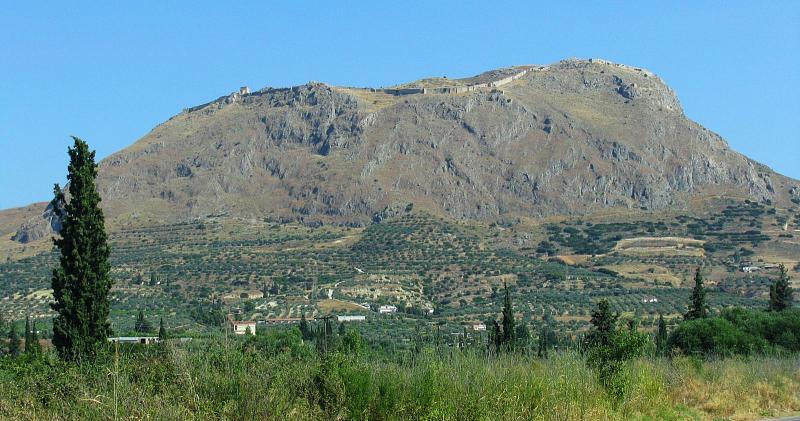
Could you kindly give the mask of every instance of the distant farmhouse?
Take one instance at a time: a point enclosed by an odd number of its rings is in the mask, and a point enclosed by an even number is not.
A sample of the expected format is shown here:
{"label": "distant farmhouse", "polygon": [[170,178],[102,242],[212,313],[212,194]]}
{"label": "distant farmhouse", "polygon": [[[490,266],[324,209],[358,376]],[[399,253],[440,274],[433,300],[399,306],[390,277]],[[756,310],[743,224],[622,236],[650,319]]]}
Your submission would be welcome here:
{"label": "distant farmhouse", "polygon": [[159,343],[160,341],[159,337],[147,336],[135,336],[131,337],[116,337],[108,338],[108,342],[112,343],[127,344],[132,344],[149,345]]}
{"label": "distant farmhouse", "polygon": [[366,317],[362,315],[338,315],[337,318],[338,322],[350,322],[365,321]]}
{"label": "distant farmhouse", "polygon": [[392,305],[383,305],[379,307],[379,313],[382,314],[394,313],[397,312],[397,307]]}
{"label": "distant farmhouse", "polygon": [[248,334],[255,335],[256,333],[257,324],[256,321],[238,321],[234,319],[232,315],[228,316],[229,325],[231,332],[237,335],[243,335]]}
{"label": "distant farmhouse", "polygon": [[300,323],[301,319],[302,318],[270,318],[272,319],[267,319],[263,320],[263,323],[269,325],[292,324]]}

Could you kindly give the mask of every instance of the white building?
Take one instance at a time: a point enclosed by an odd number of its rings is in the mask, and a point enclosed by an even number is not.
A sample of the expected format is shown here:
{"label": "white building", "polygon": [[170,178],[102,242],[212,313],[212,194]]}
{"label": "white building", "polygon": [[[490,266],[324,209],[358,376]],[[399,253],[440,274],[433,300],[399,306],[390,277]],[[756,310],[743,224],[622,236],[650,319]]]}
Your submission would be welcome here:
{"label": "white building", "polygon": [[472,325],[472,329],[475,331],[486,331],[486,325],[482,323],[480,323]]}
{"label": "white building", "polygon": [[379,307],[379,313],[381,314],[394,313],[397,311],[397,307],[392,305],[383,305]]}
{"label": "white building", "polygon": [[745,273],[749,273],[756,272],[761,270],[761,268],[757,266],[745,266],[741,268],[741,271]]}
{"label": "white building", "polygon": [[256,334],[256,328],[257,324],[256,321],[237,321],[231,320],[230,325],[231,329],[234,334],[241,335],[249,334],[254,335]]}
{"label": "white building", "polygon": [[362,315],[339,315],[338,317],[337,315],[338,322],[350,322],[365,321],[366,317]]}
{"label": "white building", "polygon": [[158,343],[161,341],[158,337],[144,336],[139,337],[118,337],[108,338],[108,341],[112,343],[127,344],[135,344],[148,345]]}
{"label": "white building", "polygon": [[644,297],[642,300],[643,303],[657,303],[658,301],[659,300],[655,297],[651,297],[653,296],[649,297]]}

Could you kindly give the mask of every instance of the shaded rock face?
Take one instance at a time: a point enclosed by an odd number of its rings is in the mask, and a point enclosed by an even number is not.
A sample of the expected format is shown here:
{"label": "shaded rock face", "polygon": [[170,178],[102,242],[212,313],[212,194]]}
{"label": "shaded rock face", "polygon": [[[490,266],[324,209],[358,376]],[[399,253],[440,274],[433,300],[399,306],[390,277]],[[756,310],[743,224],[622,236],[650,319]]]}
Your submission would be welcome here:
{"label": "shaded rock face", "polygon": [[54,235],[60,231],[62,226],[61,221],[54,210],[52,204],[49,204],[40,217],[34,218],[27,221],[20,226],[16,233],[11,237],[12,241],[16,241],[24,244]]}
{"label": "shaded rock face", "polygon": [[[427,94],[392,96],[365,90],[338,88],[316,83],[285,89],[266,89],[243,95],[236,93],[186,111],[161,124],[140,141],[100,162],[99,185],[107,218],[152,218],[159,221],[177,221],[212,215],[271,218],[282,221],[299,220],[309,224],[330,223],[362,225],[391,209],[402,209],[411,202],[416,208],[454,217],[491,220],[560,214],[582,214],[606,208],[664,209],[684,206],[692,198],[705,193],[743,195],[757,201],[787,202],[795,182],[731,150],[722,138],[686,118],[674,92],[655,75],[645,70],[596,61],[568,60],[549,66],[528,66],[526,75],[502,87],[459,94]],[[474,80],[486,80],[505,71],[478,75]],[[33,227],[23,235],[39,236]]]}

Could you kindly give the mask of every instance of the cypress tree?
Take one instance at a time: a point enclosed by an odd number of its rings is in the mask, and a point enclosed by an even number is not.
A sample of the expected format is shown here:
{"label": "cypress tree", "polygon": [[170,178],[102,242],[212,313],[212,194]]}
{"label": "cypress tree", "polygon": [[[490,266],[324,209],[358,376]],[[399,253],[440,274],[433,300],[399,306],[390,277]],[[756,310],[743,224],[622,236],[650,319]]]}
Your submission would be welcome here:
{"label": "cypress tree", "polygon": [[29,355],[32,351],[31,345],[32,341],[30,319],[29,315],[26,315],[24,335],[24,353]]}
{"label": "cypress tree", "polygon": [[135,322],[134,329],[137,332],[142,332],[142,328],[145,320],[144,315],[142,310],[138,310],[137,318]]}
{"label": "cypress tree", "polygon": [[41,353],[41,346],[39,340],[35,319],[32,323],[31,332],[31,353],[36,354]]}
{"label": "cypress tree", "polygon": [[656,351],[658,355],[664,355],[666,350],[667,336],[667,327],[662,314],[660,313],[658,323],[658,328],[656,336]]}
{"label": "cypress tree", "polygon": [[299,325],[299,329],[304,340],[308,340],[313,339],[314,335],[312,331],[309,329],[309,325],[305,317],[305,316],[304,312],[301,316],[300,324]]}
{"label": "cypress tree", "polygon": [[537,354],[539,358],[543,358],[546,359],[548,355],[548,330],[547,325],[543,325],[540,334],[538,344],[538,350]]}
{"label": "cypress tree", "polygon": [[16,324],[17,323],[11,322],[8,334],[9,346],[9,354],[13,357],[18,357],[21,352],[21,340],[17,331]]}
{"label": "cypress tree", "polygon": [[589,338],[590,344],[599,345],[610,345],[614,338],[616,333],[616,325],[619,315],[612,312],[608,301],[605,298],[598,303],[597,309],[592,311],[591,323],[595,328],[590,334]]}
{"label": "cypress tree", "polygon": [[167,334],[162,317],[161,319],[160,317],[158,336],[159,341],[163,341],[167,339]]}
{"label": "cypress tree", "polygon": [[690,320],[704,318],[708,316],[708,306],[706,302],[706,292],[703,283],[703,278],[699,267],[697,269],[695,275],[695,285],[691,295],[691,299],[688,310],[684,317],[685,320]]}
{"label": "cypress tree", "polygon": [[95,185],[97,170],[94,151],[90,151],[88,145],[74,136],[74,146],[68,149],[70,160],[68,168],[69,202],[57,183],[54,189],[53,208],[62,223],[60,237],[53,240],[60,253],[60,264],[53,272],[52,283],[54,302],[51,307],[57,314],[53,321],[53,344],[61,358],[67,360],[79,360],[93,357],[112,333],[108,318],[110,307],[108,296],[112,283],[109,273],[110,269],[109,258],[110,252],[105,231],[103,211],[98,207],[101,199]]}
{"label": "cypress tree", "polygon": [[500,326],[496,320],[492,320],[493,325],[492,338],[495,348],[496,353],[500,354],[499,353],[502,348],[503,340],[503,335]]}
{"label": "cypress tree", "polygon": [[503,331],[502,342],[506,349],[509,350],[513,349],[515,342],[516,331],[515,330],[515,323],[512,304],[507,284],[504,283],[505,296],[504,299],[504,305],[502,313],[502,323]]}
{"label": "cypress tree", "polygon": [[517,348],[527,352],[530,340],[530,332],[526,324],[524,323],[517,326],[515,334],[515,344]]}
{"label": "cypress tree", "polygon": [[769,310],[779,312],[791,308],[793,304],[793,292],[789,282],[788,271],[784,265],[780,265],[779,269],[780,271],[778,279],[770,286],[770,293]]}

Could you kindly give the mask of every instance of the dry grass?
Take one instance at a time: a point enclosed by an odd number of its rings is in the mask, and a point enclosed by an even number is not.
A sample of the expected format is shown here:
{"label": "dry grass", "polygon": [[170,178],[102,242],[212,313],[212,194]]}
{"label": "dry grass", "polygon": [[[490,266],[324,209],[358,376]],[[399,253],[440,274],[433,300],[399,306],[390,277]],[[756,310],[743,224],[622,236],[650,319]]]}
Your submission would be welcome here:
{"label": "dry grass", "polygon": [[357,304],[336,299],[325,299],[318,302],[319,311],[324,314],[326,314],[338,311],[365,311],[365,309]]}

